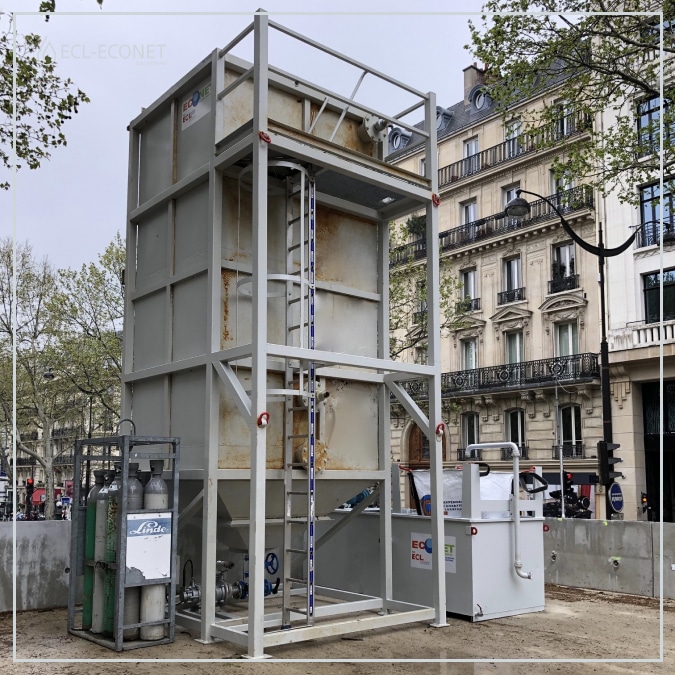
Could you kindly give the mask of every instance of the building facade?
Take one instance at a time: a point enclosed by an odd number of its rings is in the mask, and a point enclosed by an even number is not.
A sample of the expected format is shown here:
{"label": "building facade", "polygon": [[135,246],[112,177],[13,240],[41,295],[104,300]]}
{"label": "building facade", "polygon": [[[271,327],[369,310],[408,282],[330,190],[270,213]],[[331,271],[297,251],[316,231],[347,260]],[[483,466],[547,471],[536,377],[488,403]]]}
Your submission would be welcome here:
{"label": "building facade", "polygon": [[[539,465],[547,475],[560,474],[561,467],[574,474],[581,492],[589,497],[596,516],[605,518],[603,489],[596,489],[597,445],[602,436],[599,305],[597,259],[579,248],[564,231],[556,211],[542,199],[531,199],[531,214],[523,219],[508,218],[503,209],[520,187],[548,198],[583,239],[594,245],[598,226],[597,196],[586,185],[556,182],[551,169],[552,159],[572,143],[583,142],[589,123],[563,101],[556,101],[554,88],[544,94],[540,102],[560,106],[559,120],[553,127],[522,134],[518,108],[506,120],[497,112],[484,85],[483,72],[475,64],[465,70],[464,99],[449,109],[437,109],[440,203],[439,207],[441,274],[457,276],[461,284],[455,303],[467,313],[459,326],[443,335],[443,415],[448,429],[443,457],[448,466],[464,460],[483,460],[497,469],[511,466],[507,450],[466,451],[467,445],[508,440],[520,446],[524,466]],[[424,435],[396,406],[392,413],[392,449],[395,460],[410,468],[423,467],[429,456]],[[424,147],[415,136],[393,128],[390,134],[390,160],[411,171],[425,172]],[[427,241],[412,234],[408,243],[392,251],[391,263],[424,266]],[[425,396],[423,383],[409,383],[409,391],[423,403]],[[412,349],[407,358],[421,358]],[[556,142],[543,148],[542,140]]]}

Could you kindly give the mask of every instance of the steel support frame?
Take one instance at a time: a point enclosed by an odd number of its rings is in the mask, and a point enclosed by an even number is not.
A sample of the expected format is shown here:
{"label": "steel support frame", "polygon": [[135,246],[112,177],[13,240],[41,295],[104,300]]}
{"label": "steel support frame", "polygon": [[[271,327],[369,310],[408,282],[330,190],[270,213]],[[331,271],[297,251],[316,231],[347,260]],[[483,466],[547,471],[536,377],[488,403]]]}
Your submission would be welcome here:
{"label": "steel support frame", "polygon": [[[429,367],[391,362],[388,357],[388,218],[405,215],[386,206],[379,210],[378,297],[368,298],[379,302],[378,330],[381,337],[376,359],[316,350],[313,354],[321,373],[339,369],[341,376],[383,384],[388,375],[394,383],[379,387],[379,471],[355,473],[355,477],[372,473],[380,484],[380,535],[382,550],[382,586],[380,599],[346,601],[344,607],[317,608],[317,616],[341,615],[347,611],[377,609],[381,615],[266,634],[271,615],[264,613],[265,499],[266,480],[277,472],[266,471],[266,428],[256,422],[266,407],[268,358],[307,360],[307,351],[267,343],[267,231],[268,155],[274,148],[310,163],[330,165],[331,170],[369,182],[399,194],[404,208],[417,209],[424,202],[427,212],[427,241],[435,241],[438,233],[437,209],[431,197],[437,192],[437,168],[434,94],[424,96],[428,166],[427,186],[423,180],[384,173],[374,160],[356,164],[338,153],[311,147],[282,133],[269,133],[267,112],[270,71],[268,60],[268,15],[261,13],[254,18],[254,107],[252,127],[236,144],[147,202],[139,206],[138,183],[139,128],[159,109],[160,101],[132,122],[129,149],[131,171],[129,179],[127,242],[127,298],[123,414],[130,417],[132,382],[150,377],[164,377],[166,420],[170,425],[168,401],[171,374],[196,367],[205,368],[205,429],[204,470],[189,472],[203,480],[202,549],[202,602],[200,619],[188,619],[193,629],[198,624],[201,641],[209,642],[220,637],[233,638],[216,620],[215,577],[218,482],[229,472],[218,469],[219,384],[222,380],[251,429],[251,469],[237,473],[249,475],[251,484],[249,511],[250,600],[246,632],[232,640],[246,647],[248,658],[265,658],[263,647],[430,619],[438,626],[445,625],[445,587],[443,541],[441,471],[442,461],[441,438],[433,433],[440,420],[440,378],[438,249],[429,252],[427,272],[429,295]],[[166,208],[168,228],[172,226],[174,198],[208,179],[212,226],[209,234],[207,271],[211,302],[207,310],[209,354],[133,372],[133,303],[137,298],[135,283],[136,222],[151,210]],[[392,488],[389,427],[389,387],[396,389],[395,381],[424,376],[430,380],[430,410],[426,428],[432,449],[432,478],[435,609],[408,605],[392,601],[391,500]],[[254,318],[251,344],[225,350],[220,349],[220,307],[223,170],[235,152],[242,156],[253,150],[252,222],[253,226],[252,301]],[[202,79],[210,64],[212,92],[224,89],[223,54],[215,51],[172,89],[174,96],[190,82]],[[251,363],[252,389],[250,398],[237,381],[231,363],[247,359]],[[209,114],[215,140],[222,125],[220,106],[215,105]],[[178,279],[173,272],[166,283],[168,303],[172,284]],[[270,144],[259,136],[260,131],[271,136]],[[323,479],[339,478],[337,473],[327,472]],[[360,206],[345,210],[363,214]],[[176,131],[174,127],[170,143],[175,144]]]}

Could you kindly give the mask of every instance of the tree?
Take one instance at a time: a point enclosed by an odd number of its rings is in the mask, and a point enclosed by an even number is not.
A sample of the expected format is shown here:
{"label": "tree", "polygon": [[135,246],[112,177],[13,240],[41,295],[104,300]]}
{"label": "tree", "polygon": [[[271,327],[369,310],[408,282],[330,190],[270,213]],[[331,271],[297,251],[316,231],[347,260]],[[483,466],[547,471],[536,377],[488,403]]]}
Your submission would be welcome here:
{"label": "tree", "polygon": [[[53,442],[54,431],[57,425],[69,424],[77,414],[74,391],[70,384],[53,376],[53,364],[58,361],[58,320],[48,308],[56,289],[56,275],[47,260],[36,261],[29,245],[21,244],[16,246],[16,268],[12,264],[12,242],[5,238],[0,243],[0,352],[3,372],[11,371],[12,352],[16,353],[16,435],[14,439],[17,449],[32,458],[44,469],[46,495],[54,495],[54,461],[60,452]],[[3,423],[9,439],[13,439],[12,418],[13,400],[12,377],[0,383],[0,401]],[[54,505],[52,499],[45,500],[45,517],[52,517]],[[32,432],[42,437],[39,443],[30,445],[26,437]],[[13,295],[13,283],[16,284],[16,304]]]}
{"label": "tree", "polygon": [[[13,15],[1,13],[0,18],[0,162],[7,169],[11,168],[16,157],[18,169],[26,166],[31,169],[37,169],[43,161],[50,158],[52,150],[67,143],[63,130],[65,123],[77,112],[80,105],[89,101],[87,95],[73,84],[69,78],[64,79],[57,74],[56,63],[50,56],[41,54],[42,38],[35,34],[17,35],[14,43]],[[54,2],[41,4],[40,11],[52,11]],[[0,188],[8,189],[9,181],[0,181]],[[16,90],[14,90],[14,62],[16,62]],[[14,123],[16,127],[16,140],[14,140]],[[16,98],[16,110],[14,106],[14,94]]]}
{"label": "tree", "polygon": [[[659,97],[660,76],[664,76],[664,99],[669,102],[675,95],[672,56],[675,52],[675,0],[664,0],[659,6],[664,18],[663,51],[665,70],[660,72],[660,29],[658,15],[647,16],[635,13],[654,11],[655,3],[644,0],[488,0],[483,7],[482,23],[478,26],[470,21],[471,43],[467,48],[486,65],[487,89],[506,117],[518,114],[525,135],[543,127],[553,129],[567,110],[575,110],[576,118],[597,121],[582,128],[591,138],[585,143],[568,144],[552,163],[556,176],[583,179],[604,194],[615,191],[621,202],[636,203],[635,185],[653,179],[660,171],[658,154],[659,114],[664,123],[663,161],[667,174],[675,161],[674,135],[669,131],[675,127],[675,111],[672,106],[661,106],[656,115],[644,116],[639,135],[635,126],[636,108],[641,102]],[[556,133],[536,134],[537,148],[558,146]],[[538,107],[528,101],[554,87],[555,98]],[[571,15],[582,12],[624,12],[618,15],[606,14]],[[602,125],[599,118],[607,113],[615,117],[613,121],[606,115]],[[530,14],[505,14],[526,11]]]}
{"label": "tree", "polygon": [[[55,439],[63,429],[77,429],[80,436],[92,433],[95,422],[93,413],[110,421],[105,425],[108,429],[119,414],[120,377],[121,365],[122,271],[124,247],[119,234],[99,258],[98,264],[85,265],[78,273],[68,270],[54,271],[47,260],[36,261],[29,244],[17,244],[15,274],[16,304],[13,299],[12,258],[12,241],[0,240],[0,422],[10,449],[14,439],[19,454],[33,459],[44,469],[46,494],[53,495],[55,467],[58,459],[72,445],[62,445]],[[16,438],[13,437],[12,349],[16,350]],[[45,502],[45,518],[53,518],[54,502],[48,497]]]}
{"label": "tree", "polygon": [[[422,237],[418,237],[418,233],[424,230],[424,216],[413,216],[404,223],[391,223],[390,228],[390,239],[391,255],[389,285],[390,333],[390,357],[395,359],[412,350],[425,354],[428,340],[426,282],[426,266],[418,261],[426,258],[426,240]],[[443,271],[444,264],[441,259],[440,288],[440,296],[441,332],[461,326],[464,312],[457,310],[456,297],[460,284],[457,278]],[[407,242],[411,236],[415,239],[411,242]]]}

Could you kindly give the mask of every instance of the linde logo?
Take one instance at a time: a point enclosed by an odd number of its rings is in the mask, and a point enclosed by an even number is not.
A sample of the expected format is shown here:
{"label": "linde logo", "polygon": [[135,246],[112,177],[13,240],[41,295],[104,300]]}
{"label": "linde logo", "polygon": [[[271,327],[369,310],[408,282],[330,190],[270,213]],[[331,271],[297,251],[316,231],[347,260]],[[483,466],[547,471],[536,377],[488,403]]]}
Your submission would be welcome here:
{"label": "linde logo", "polygon": [[129,531],[129,535],[134,535],[139,536],[157,534],[167,534],[170,532],[170,528],[157,521],[151,520],[141,522],[137,528]]}

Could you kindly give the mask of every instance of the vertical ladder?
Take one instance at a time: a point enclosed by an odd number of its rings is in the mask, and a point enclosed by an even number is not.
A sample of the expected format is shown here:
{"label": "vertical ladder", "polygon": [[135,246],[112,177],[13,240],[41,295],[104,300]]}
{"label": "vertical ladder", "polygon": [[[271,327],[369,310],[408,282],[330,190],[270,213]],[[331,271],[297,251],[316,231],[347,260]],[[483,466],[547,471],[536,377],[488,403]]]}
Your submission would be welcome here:
{"label": "vertical ladder", "polygon": [[[305,615],[304,625],[312,625],[314,620],[315,466],[316,436],[316,364],[311,358],[285,362],[285,388],[288,393],[298,386],[297,395],[286,394],[285,413],[284,473],[284,508],[282,628],[291,628],[291,614]],[[286,282],[287,311],[286,320],[288,345],[310,350],[315,350],[315,253],[316,233],[315,210],[315,184],[304,168],[299,167],[299,189],[294,189],[297,184],[289,179],[287,183],[287,250],[286,269],[287,277],[297,277]],[[291,568],[294,559],[304,558],[306,565],[306,580],[293,577]],[[304,608],[292,606],[292,589],[304,589],[307,604]],[[299,439],[305,440],[307,451],[306,463],[294,458],[295,447]],[[306,480],[302,490],[293,486],[293,471],[306,468]],[[307,433],[299,433],[299,425],[303,423],[306,415]],[[305,536],[305,546],[300,549],[298,543],[300,535]],[[299,200],[299,213],[295,216],[294,201]],[[303,508],[301,497],[305,497],[305,504]],[[298,404],[304,399],[306,405]]]}

